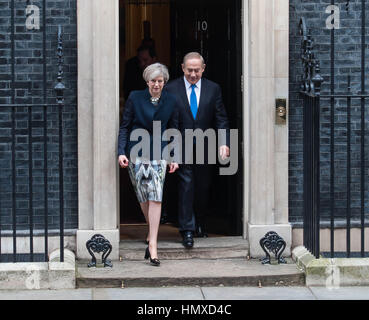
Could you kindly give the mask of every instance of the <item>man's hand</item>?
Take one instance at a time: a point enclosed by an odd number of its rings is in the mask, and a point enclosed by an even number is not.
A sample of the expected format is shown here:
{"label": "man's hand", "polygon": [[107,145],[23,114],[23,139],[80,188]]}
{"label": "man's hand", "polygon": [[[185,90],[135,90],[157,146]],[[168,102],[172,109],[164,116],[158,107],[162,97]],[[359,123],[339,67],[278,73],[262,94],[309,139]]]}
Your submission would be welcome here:
{"label": "man's hand", "polygon": [[220,155],[222,159],[223,160],[224,160],[229,157],[230,153],[230,150],[228,146],[224,145],[222,146],[220,146],[219,151]]}
{"label": "man's hand", "polygon": [[170,163],[169,166],[169,173],[174,173],[179,167],[178,163],[172,162],[174,163]]}
{"label": "man's hand", "polygon": [[121,168],[125,168],[128,167],[129,162],[128,158],[124,155],[120,155],[118,159],[119,164]]}

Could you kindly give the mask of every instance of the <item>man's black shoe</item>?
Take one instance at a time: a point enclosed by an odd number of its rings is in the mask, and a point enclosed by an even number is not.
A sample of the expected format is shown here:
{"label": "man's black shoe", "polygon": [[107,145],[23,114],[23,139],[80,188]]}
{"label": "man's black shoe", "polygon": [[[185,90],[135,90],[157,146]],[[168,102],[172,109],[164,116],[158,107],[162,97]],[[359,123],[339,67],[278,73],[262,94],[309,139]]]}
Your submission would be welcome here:
{"label": "man's black shoe", "polygon": [[190,231],[185,231],[182,233],[183,241],[182,243],[184,247],[188,248],[192,248],[194,243],[193,237],[193,233]]}
{"label": "man's black shoe", "polygon": [[161,213],[160,224],[166,224],[168,221],[168,213],[166,209],[166,208],[163,207]]}
{"label": "man's black shoe", "polygon": [[195,237],[204,238],[204,237],[208,237],[208,235],[204,230],[204,228],[200,225],[199,224],[196,228],[195,235]]}
{"label": "man's black shoe", "polygon": [[168,221],[168,217],[166,215],[162,215],[160,220],[160,224],[166,224]]}

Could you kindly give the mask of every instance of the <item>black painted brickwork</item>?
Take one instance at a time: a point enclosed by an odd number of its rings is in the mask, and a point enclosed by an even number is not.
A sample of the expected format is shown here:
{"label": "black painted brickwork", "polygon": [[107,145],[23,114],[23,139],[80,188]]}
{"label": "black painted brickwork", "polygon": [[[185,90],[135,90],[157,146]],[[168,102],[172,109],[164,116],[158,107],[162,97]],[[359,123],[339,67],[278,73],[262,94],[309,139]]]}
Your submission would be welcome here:
{"label": "black painted brickwork", "polygon": [[[64,47],[64,82],[66,86],[66,106],[64,110],[65,194],[65,228],[77,228],[77,114],[76,110],[77,80],[76,0],[47,0],[47,100],[51,103],[55,102],[53,88],[57,76],[56,42],[57,24],[63,25]],[[300,17],[304,16],[316,42],[317,56],[321,62],[322,72],[325,79],[322,92],[329,92],[329,66],[330,32],[324,28],[327,15],[324,10],[330,4],[331,0],[290,0],[290,45],[289,128],[289,210],[290,222],[301,221],[303,212],[302,199],[303,186],[302,182],[302,112],[301,101],[298,93],[300,76],[302,69],[300,58],[300,37],[298,33],[298,22]],[[31,1],[41,9],[41,30],[26,31],[25,26],[25,8],[29,0],[16,0],[15,39],[16,103],[43,103],[42,1]],[[346,0],[336,0],[341,9],[341,29],[336,31],[336,91],[345,90],[346,78],[349,71],[353,78],[353,92],[359,89],[360,64],[360,0],[351,0],[349,12],[345,11]],[[28,191],[28,134],[27,112],[26,108],[18,108],[16,117],[17,139],[16,158],[17,172],[17,229],[28,229],[29,196]],[[12,188],[11,171],[11,109],[2,107],[0,111],[0,196],[1,230],[10,229],[11,219],[11,192]],[[57,108],[50,108],[48,112],[49,218],[49,228],[57,228],[59,223],[58,148]],[[11,55],[10,0],[0,0],[0,103],[11,103]],[[43,119],[42,108],[35,108],[33,112],[33,133],[35,140],[33,147],[33,178],[35,228],[43,229],[43,144],[41,139],[42,129],[36,127],[41,125]],[[336,201],[338,205],[337,215],[343,215],[345,206],[346,178],[345,164],[346,110],[342,101],[337,101],[336,111],[338,124],[337,129],[337,151],[341,151],[337,158]],[[329,104],[322,105],[322,205],[327,207],[326,199],[329,193],[328,177],[329,167]],[[359,150],[358,126],[359,118],[358,109],[353,108],[352,163],[354,212],[358,212],[358,165],[357,158]],[[367,78],[367,91],[369,82]]]}
{"label": "black painted brickwork", "polygon": [[[289,216],[291,222],[302,221],[303,209],[303,162],[302,144],[303,140],[302,105],[299,94],[300,76],[302,72],[302,68],[300,48],[301,38],[298,33],[298,25],[300,17],[304,16],[315,41],[315,48],[316,56],[321,63],[321,69],[325,82],[322,88],[322,93],[330,94],[330,30],[326,29],[326,20],[329,14],[325,13],[326,8],[331,4],[331,0],[290,0],[290,38],[289,51],[290,55],[289,116]],[[349,11],[346,11],[346,0],[336,0],[336,5],[340,6],[340,28],[335,31],[335,43],[336,47],[335,60],[335,92],[345,92],[347,88],[347,75],[350,74],[352,78],[352,90],[355,94],[360,90],[361,42],[361,0],[350,0]],[[335,173],[335,217],[346,217],[347,165],[347,126],[346,122],[347,116],[346,100],[336,100],[335,107]],[[321,193],[322,217],[329,217],[330,174],[330,100],[322,100],[321,105]],[[352,114],[351,153],[352,168],[351,173],[351,194],[353,221],[360,213],[360,101],[353,102]],[[365,126],[366,130],[365,141],[365,178],[366,182],[365,191],[365,213],[369,212],[368,180],[369,130],[369,103],[367,99]],[[369,1],[367,1],[366,12],[367,21],[366,38],[366,90],[369,91]]]}
{"label": "black painted brickwork", "polygon": [[[63,29],[64,62],[65,106],[63,111],[64,143],[64,199],[65,229],[74,229],[78,227],[77,170],[77,53],[76,0],[46,0],[46,25],[47,103],[56,103],[53,87],[56,83],[58,68],[56,52],[57,48],[57,26],[61,25]],[[44,90],[43,81],[43,1],[15,0],[15,103],[44,103],[43,94]],[[29,129],[27,108],[20,107],[16,108],[16,197],[17,229],[29,229],[29,186],[28,161],[29,157],[28,136]],[[11,107],[0,107],[0,199],[1,231],[10,230],[12,221],[12,138],[11,134],[12,120]],[[32,169],[33,179],[33,201],[34,229],[44,229],[44,176],[43,107],[34,107],[32,113],[32,123],[33,145],[32,155],[33,161]],[[48,170],[48,211],[49,229],[59,228],[59,177],[58,162],[59,156],[58,107],[49,107],[47,112]],[[11,0],[0,0],[0,104],[12,103],[11,48]],[[26,7],[28,3],[40,7],[40,30],[26,30]]]}

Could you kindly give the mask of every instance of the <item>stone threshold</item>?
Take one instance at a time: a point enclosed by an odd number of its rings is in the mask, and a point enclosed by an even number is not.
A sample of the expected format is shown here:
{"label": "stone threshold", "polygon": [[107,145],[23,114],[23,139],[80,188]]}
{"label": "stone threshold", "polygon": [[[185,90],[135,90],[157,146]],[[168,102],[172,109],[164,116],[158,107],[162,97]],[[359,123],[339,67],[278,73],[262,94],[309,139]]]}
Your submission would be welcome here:
{"label": "stone threshold", "polygon": [[369,285],[369,258],[321,258],[317,259],[303,246],[298,246],[292,252],[292,258],[295,262],[298,268],[305,273],[306,281],[306,286],[324,286],[333,289],[342,286],[365,286]]}
{"label": "stone threshold", "polygon": [[[247,258],[249,254],[249,242],[241,237],[210,237],[208,238],[194,238],[194,247],[190,249],[186,249],[182,244],[180,238],[170,239],[159,241],[158,246],[158,254],[161,260],[192,259],[212,259]],[[142,240],[121,240],[119,247],[120,260],[133,260],[138,261],[142,260],[147,244]]]}
{"label": "stone threshold", "polygon": [[149,262],[141,257],[140,261],[125,260],[121,261],[113,261],[113,268],[106,267],[104,268],[100,267],[87,268],[87,261],[79,261],[77,264],[76,275],[77,273],[76,284],[78,288],[86,288],[90,287],[103,288],[152,287],[199,286],[301,286],[305,285],[305,277],[303,272],[297,268],[295,263],[291,259],[287,259],[288,264],[280,264],[264,265],[257,259],[242,259],[238,258],[226,259],[199,259],[177,260],[161,260],[160,267],[151,266]]}

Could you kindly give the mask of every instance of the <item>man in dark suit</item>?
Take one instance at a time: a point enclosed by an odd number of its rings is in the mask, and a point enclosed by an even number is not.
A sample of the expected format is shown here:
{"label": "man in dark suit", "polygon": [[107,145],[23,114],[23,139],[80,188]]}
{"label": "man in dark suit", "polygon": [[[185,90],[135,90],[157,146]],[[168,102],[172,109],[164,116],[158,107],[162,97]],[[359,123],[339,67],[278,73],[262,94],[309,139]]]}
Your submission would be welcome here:
{"label": "man in dark suit", "polygon": [[[183,142],[185,139],[185,129],[200,129],[204,131],[208,129],[229,129],[228,121],[225,109],[222,100],[221,89],[219,85],[209,80],[202,77],[205,67],[204,59],[198,52],[191,52],[184,57],[182,67],[184,76],[169,82],[165,87],[166,90],[172,93],[176,96],[179,115],[179,130],[181,131]],[[196,141],[195,139],[190,143],[193,143],[193,154],[194,164],[182,163],[178,172],[179,203],[178,214],[179,231],[182,233],[183,245],[187,248],[192,248],[194,243],[193,239],[194,235],[199,237],[206,236],[204,229],[204,219],[208,206],[209,197],[213,166],[207,163],[207,155],[208,145],[204,144],[205,164],[196,164]],[[229,156],[229,145],[228,138],[220,144],[220,156],[224,159]],[[182,149],[182,154],[186,153],[184,145]]]}
{"label": "man in dark suit", "polygon": [[146,89],[147,85],[142,76],[143,70],[148,66],[156,62],[157,60],[157,56],[154,45],[150,44],[149,40],[154,41],[151,39],[147,40],[143,39],[141,46],[137,50],[137,55],[127,61],[125,65],[125,72],[123,82],[124,97],[126,102],[128,98],[131,91],[137,90],[141,90]]}

